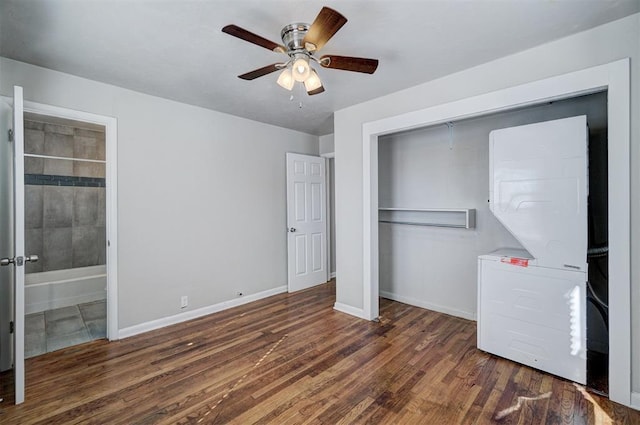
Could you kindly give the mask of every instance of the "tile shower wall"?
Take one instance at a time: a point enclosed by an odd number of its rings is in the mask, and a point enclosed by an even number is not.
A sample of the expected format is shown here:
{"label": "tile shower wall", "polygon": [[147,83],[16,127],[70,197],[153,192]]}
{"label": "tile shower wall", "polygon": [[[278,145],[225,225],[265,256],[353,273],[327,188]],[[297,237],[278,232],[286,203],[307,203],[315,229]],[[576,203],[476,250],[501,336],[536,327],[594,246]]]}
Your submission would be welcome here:
{"label": "tile shower wall", "polygon": [[71,158],[67,160],[25,156],[25,219],[26,253],[40,255],[40,261],[27,264],[26,272],[30,273],[106,264],[105,215],[105,163],[78,161],[73,159],[105,160],[105,132],[25,120],[25,154]]}

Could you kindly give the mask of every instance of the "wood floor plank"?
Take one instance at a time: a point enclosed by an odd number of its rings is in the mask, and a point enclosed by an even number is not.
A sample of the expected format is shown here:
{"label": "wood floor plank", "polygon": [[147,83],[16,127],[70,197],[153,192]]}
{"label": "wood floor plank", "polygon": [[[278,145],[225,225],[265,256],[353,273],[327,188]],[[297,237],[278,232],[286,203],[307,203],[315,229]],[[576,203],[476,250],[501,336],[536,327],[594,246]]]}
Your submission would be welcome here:
{"label": "wood floor plank", "polygon": [[292,294],[283,294],[115,342],[95,341],[26,360],[27,377],[26,403],[19,406],[12,405],[10,373],[0,375],[0,424],[239,424],[461,424],[470,425],[493,424],[625,424],[640,425],[640,413],[586,391],[583,387],[475,349],[476,323],[381,298],[379,323],[364,321],[334,310],[335,282]]}

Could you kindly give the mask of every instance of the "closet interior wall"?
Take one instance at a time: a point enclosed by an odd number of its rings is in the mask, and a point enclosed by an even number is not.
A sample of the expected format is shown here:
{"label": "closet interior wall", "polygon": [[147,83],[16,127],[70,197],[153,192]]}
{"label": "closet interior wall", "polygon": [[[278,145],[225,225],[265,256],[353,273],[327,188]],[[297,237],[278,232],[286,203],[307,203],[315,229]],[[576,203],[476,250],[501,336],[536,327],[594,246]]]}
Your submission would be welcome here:
{"label": "closet interior wall", "polygon": [[489,134],[491,130],[586,114],[590,132],[607,132],[607,92],[603,92],[517,110],[455,122],[449,128],[445,124],[379,137],[379,208],[476,209],[476,223],[474,228],[451,228],[379,223],[380,296],[469,319],[476,319],[477,295],[477,256],[503,247],[522,248],[516,239],[498,222],[488,208],[489,190]]}

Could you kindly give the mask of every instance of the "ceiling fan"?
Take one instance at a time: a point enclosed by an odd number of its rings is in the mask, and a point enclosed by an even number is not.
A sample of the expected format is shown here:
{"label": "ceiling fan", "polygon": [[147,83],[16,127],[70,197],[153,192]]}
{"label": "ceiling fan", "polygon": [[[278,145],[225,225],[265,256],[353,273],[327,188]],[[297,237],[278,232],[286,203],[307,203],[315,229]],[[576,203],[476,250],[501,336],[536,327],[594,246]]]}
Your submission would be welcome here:
{"label": "ceiling fan", "polygon": [[309,64],[314,62],[325,68],[344,70],[364,73],[373,74],[378,67],[378,60],[374,59],[332,55],[324,55],[318,58],[314,56],[327,42],[348,20],[338,12],[328,7],[323,7],[312,24],[302,23],[293,23],[286,26],[281,30],[282,45],[268,40],[235,25],[227,25],[221,30],[228,34],[278,53],[286,54],[290,58],[285,62],[272,64],[237,76],[245,80],[252,80],[279,70],[283,70],[277,81],[280,86],[291,91],[296,82],[303,83],[308,94],[313,95],[324,92],[324,88],[316,71]]}

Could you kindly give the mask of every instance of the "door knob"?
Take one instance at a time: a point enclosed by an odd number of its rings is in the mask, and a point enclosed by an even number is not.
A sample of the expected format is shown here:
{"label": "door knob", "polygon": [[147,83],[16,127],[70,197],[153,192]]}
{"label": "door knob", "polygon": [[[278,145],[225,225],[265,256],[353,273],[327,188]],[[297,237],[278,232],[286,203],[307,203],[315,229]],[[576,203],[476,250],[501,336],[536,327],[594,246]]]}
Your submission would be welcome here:
{"label": "door knob", "polygon": [[288,229],[288,231],[294,233],[292,232],[296,232],[296,228],[291,227],[291,228]]}
{"label": "door knob", "polygon": [[29,255],[25,257],[20,256],[12,258],[8,258],[8,257],[0,259],[0,266],[6,266],[11,264],[15,264],[18,266],[22,266],[24,262],[37,262],[39,259],[38,255]]}

